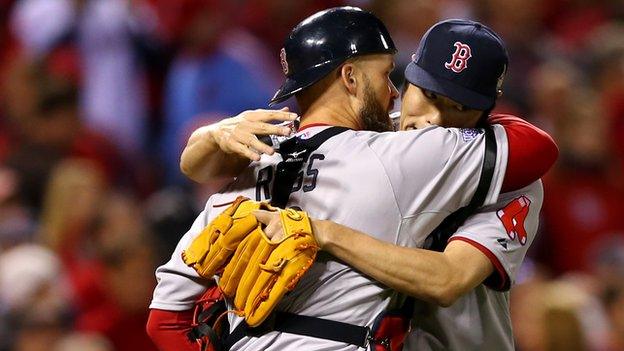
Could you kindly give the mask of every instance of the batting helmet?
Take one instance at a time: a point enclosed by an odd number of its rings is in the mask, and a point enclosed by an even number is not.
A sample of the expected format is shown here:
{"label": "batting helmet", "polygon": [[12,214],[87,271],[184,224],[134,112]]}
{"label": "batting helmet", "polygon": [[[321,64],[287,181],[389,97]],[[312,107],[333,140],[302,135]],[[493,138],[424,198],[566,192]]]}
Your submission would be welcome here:
{"label": "batting helmet", "polygon": [[411,84],[447,97],[472,109],[487,110],[494,106],[498,93],[501,89],[508,62],[508,55],[502,39],[492,30],[483,24],[469,20],[457,19],[453,19],[440,22],[431,27],[428,32],[424,35],[416,52],[412,57],[413,61],[408,65],[405,71],[405,78]]}
{"label": "batting helmet", "polygon": [[269,104],[270,105],[286,100],[294,94],[314,84],[339,66],[348,59],[355,56],[370,54],[387,53],[392,54],[396,53],[396,48],[384,24],[373,14],[356,7],[336,7],[319,12],[309,17],[297,25],[288,36],[280,53],[281,63],[286,79]]}

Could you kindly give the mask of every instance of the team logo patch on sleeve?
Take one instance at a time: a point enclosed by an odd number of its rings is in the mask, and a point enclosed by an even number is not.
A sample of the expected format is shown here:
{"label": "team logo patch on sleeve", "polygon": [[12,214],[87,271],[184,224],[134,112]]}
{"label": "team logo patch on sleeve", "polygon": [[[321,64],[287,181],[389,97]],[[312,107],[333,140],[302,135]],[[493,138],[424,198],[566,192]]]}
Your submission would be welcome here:
{"label": "team logo patch on sleeve", "polygon": [[482,130],[475,128],[461,128],[460,131],[462,136],[462,140],[465,142],[469,142],[476,138],[478,135],[482,133]]}
{"label": "team logo patch on sleeve", "polygon": [[531,201],[526,196],[522,195],[509,203],[502,209],[497,211],[497,216],[501,221],[510,239],[513,240],[517,237],[521,245],[525,245],[527,241],[527,233],[525,227],[525,221],[528,214]]}

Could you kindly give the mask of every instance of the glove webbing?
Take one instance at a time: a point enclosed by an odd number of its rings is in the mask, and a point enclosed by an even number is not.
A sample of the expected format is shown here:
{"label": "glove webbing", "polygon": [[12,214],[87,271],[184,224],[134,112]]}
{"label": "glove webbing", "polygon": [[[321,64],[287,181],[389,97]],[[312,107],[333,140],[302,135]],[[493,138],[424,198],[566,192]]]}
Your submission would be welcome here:
{"label": "glove webbing", "polygon": [[294,184],[304,164],[307,160],[311,153],[317,149],[328,139],[350,129],[345,127],[330,127],[320,132],[308,139],[302,139],[299,137],[294,137],[280,144],[279,152],[284,160],[276,165],[276,172],[271,195],[271,205],[278,207],[284,208],[287,203]]}

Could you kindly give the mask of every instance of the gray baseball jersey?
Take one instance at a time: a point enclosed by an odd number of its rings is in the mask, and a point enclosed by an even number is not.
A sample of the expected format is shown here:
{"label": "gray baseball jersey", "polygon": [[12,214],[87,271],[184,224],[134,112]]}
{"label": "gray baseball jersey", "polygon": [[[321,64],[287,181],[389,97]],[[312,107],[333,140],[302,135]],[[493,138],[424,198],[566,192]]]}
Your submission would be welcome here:
{"label": "gray baseball jersey", "polygon": [[540,180],[518,191],[501,194],[496,204],[482,208],[480,212],[469,218],[451,239],[467,242],[483,252],[490,259],[496,271],[482,284],[458,300],[451,307],[443,308],[422,302],[417,302],[412,323],[412,330],[406,342],[405,350],[464,350],[468,351],[493,350],[514,350],[513,334],[509,312],[509,288],[514,281],[518,269],[536,235],[543,198],[543,189]]}
{"label": "gray baseball jersey", "polygon": [[[416,247],[421,246],[427,235],[449,214],[468,203],[473,195],[479,180],[484,154],[485,136],[476,129],[446,129],[432,126],[421,130],[400,132],[378,133],[363,131],[346,131],[328,140],[312,153],[303,168],[301,180],[295,183],[288,206],[301,206],[314,218],[331,220],[367,233],[371,233],[381,240],[405,246]],[[278,306],[278,310],[339,321],[362,326],[371,326],[376,316],[386,308],[394,294],[392,290],[362,274],[322,251],[316,261],[294,290],[285,297]],[[170,261],[156,270],[158,282],[150,308],[179,311],[193,308],[195,299],[204,292],[205,286],[194,270],[183,264],[180,254],[200,232],[224,208],[215,205],[231,202],[240,194],[256,200],[269,199],[275,165],[282,159],[279,155],[269,156],[264,155],[259,162],[254,162],[245,170],[223,192],[213,195],[192,227],[180,241]],[[245,337],[233,346],[232,350],[358,350],[356,346],[338,342],[272,331],[260,337]],[[494,178],[487,195],[487,204],[493,204],[497,199],[505,172],[507,156],[507,138],[502,126],[494,126],[498,149]],[[327,127],[312,127],[297,133],[304,139]],[[230,321],[234,328],[242,319],[232,315]]]}

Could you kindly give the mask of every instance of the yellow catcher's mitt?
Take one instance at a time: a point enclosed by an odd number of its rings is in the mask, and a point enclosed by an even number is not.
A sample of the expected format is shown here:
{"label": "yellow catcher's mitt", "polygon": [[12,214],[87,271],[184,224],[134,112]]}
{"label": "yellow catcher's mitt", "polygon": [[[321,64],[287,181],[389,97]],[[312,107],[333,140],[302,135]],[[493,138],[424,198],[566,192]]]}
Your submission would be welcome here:
{"label": "yellow catcher's mitt", "polygon": [[241,242],[232,259],[225,268],[223,276],[219,281],[219,285],[227,296],[231,296],[235,290],[234,303],[237,310],[242,311],[249,326],[254,327],[262,323],[270,314],[286,292],[293,290],[300,279],[313,263],[319,247],[312,233],[311,225],[307,213],[289,209],[279,211],[284,234],[283,238],[276,243],[268,239],[262,230],[255,230]]}
{"label": "yellow catcher's mitt", "polygon": [[260,230],[260,224],[251,212],[255,210],[262,209],[273,210],[273,208],[266,203],[252,201],[247,198],[240,196],[225,210],[220,214],[197,236],[186,250],[182,252],[182,258],[185,264],[195,269],[201,277],[210,279],[223,268],[242,240],[246,238],[250,233],[256,230]]}
{"label": "yellow catcher's mitt", "polygon": [[[267,258],[268,256],[277,245],[277,243],[273,243],[267,238],[262,230],[258,228],[248,235],[239,245],[232,258],[225,268],[222,275],[219,280],[219,286],[226,297],[233,298],[234,296],[235,306],[238,311],[243,311],[246,297],[251,287],[255,282],[256,277],[251,278],[250,273],[244,274],[248,270],[252,270],[249,263],[259,261]],[[244,287],[239,289],[240,285]]]}

